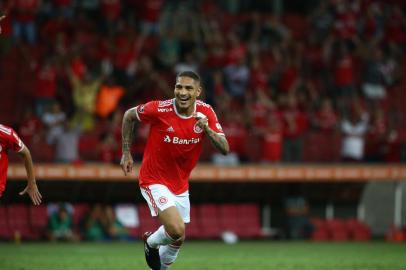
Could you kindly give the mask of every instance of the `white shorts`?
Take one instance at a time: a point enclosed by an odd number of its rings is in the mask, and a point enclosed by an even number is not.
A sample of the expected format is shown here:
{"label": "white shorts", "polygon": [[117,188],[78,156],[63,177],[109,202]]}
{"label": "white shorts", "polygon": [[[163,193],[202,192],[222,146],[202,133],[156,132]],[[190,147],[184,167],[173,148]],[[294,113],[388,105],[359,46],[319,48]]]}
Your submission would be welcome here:
{"label": "white shorts", "polygon": [[158,184],[154,184],[147,187],[141,187],[141,192],[144,198],[147,202],[153,217],[158,215],[158,210],[163,211],[171,206],[175,206],[179,212],[182,218],[185,223],[190,223],[190,209],[189,192],[187,191],[181,194],[177,195],[173,194],[165,185]]}

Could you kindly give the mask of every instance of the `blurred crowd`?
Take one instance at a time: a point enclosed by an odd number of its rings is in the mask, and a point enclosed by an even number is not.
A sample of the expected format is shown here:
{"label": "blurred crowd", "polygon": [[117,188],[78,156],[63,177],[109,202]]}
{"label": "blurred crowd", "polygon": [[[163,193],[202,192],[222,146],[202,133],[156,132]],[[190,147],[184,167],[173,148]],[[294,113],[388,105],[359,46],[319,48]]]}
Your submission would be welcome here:
{"label": "blurred crowd", "polygon": [[[78,241],[82,240],[95,241],[122,240],[129,240],[133,239],[130,235],[131,229],[126,226],[127,218],[120,218],[117,214],[120,210],[115,209],[109,205],[96,204],[82,209],[78,208],[76,209],[69,203],[61,203],[57,204],[50,204],[48,207],[48,220],[46,236],[51,241]],[[74,211],[78,211],[82,210],[83,213],[79,213],[74,214]],[[128,207],[124,210],[128,211]],[[132,207],[131,209],[135,211]]]}
{"label": "blurred crowd", "polygon": [[[216,154],[206,147],[202,159],[219,164],[238,164],[244,162],[334,162],[338,161],[401,162],[401,145],[405,142],[404,111],[406,81],[401,75],[405,72],[406,19],[404,11],[396,1],[387,2],[370,0],[340,0],[320,1],[308,12],[290,13],[264,8],[264,1],[250,1],[124,0],[16,0],[0,2],[0,10],[7,12],[0,44],[0,52],[9,70],[20,61],[17,72],[25,77],[14,77],[20,87],[12,88],[27,101],[19,101],[18,96],[14,99],[22,112],[15,111],[10,116],[13,125],[39,161],[72,162],[94,161],[111,163],[118,162],[121,155],[121,118],[125,109],[150,100],[171,98],[176,73],[186,70],[196,71],[202,76],[204,92],[202,99],[213,106],[219,117],[230,144],[231,154],[225,157]],[[139,125],[133,148],[134,156],[140,161],[148,132],[148,126]],[[2,82],[10,77],[2,68],[0,75]]]}

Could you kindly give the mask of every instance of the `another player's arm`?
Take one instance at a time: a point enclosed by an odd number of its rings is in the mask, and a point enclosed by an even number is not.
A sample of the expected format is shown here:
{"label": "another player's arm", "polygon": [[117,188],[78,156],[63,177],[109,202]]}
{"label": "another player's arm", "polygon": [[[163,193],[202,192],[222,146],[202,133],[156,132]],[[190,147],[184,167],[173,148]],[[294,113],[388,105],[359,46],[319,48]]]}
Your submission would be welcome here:
{"label": "another player's arm", "polygon": [[25,167],[26,170],[28,183],[25,189],[18,194],[23,195],[27,193],[31,199],[34,205],[37,205],[41,204],[42,195],[40,193],[37,186],[34,171],[34,167],[31,155],[29,149],[25,146],[23,146],[23,149],[19,152],[18,152],[21,157],[23,158]]}
{"label": "another player's arm", "polygon": [[225,136],[214,131],[206,124],[203,128],[205,133],[210,140],[213,146],[220,152],[224,155],[227,155],[229,152],[229,145],[227,140]]}
{"label": "another player's arm", "polygon": [[132,171],[133,165],[134,163],[131,155],[131,151],[130,151],[133,138],[134,127],[136,122],[138,119],[136,108],[136,107],[129,109],[125,112],[123,117],[122,126],[122,156],[120,164],[125,174],[126,175]]}

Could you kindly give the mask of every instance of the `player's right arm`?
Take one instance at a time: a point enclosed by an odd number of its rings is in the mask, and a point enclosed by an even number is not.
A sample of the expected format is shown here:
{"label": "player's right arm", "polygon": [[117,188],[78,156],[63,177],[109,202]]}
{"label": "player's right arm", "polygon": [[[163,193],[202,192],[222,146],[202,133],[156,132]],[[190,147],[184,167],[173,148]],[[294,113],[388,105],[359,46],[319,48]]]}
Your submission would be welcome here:
{"label": "player's right arm", "polygon": [[130,151],[133,138],[133,135],[135,124],[138,120],[137,107],[133,107],[135,108],[128,109],[125,113],[123,117],[122,126],[122,156],[120,164],[125,175],[126,175],[132,171],[133,165],[134,163],[131,155],[131,151]]}
{"label": "player's right arm", "polygon": [[28,194],[32,201],[34,205],[37,205],[41,204],[42,198],[42,196],[39,191],[36,182],[34,171],[34,167],[31,155],[29,150],[24,144],[22,150],[17,153],[24,159],[24,163],[27,175],[27,180],[28,180],[26,188],[18,194],[21,195]]}

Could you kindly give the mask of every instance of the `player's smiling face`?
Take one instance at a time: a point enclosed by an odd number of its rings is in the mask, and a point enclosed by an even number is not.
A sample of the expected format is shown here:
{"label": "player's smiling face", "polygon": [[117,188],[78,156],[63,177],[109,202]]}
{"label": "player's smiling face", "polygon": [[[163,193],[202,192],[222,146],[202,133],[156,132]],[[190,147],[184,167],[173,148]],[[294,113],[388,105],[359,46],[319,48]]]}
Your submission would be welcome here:
{"label": "player's smiling face", "polygon": [[194,112],[194,107],[196,99],[201,93],[201,88],[199,83],[192,78],[184,76],[178,77],[175,86],[174,92],[176,104],[176,107],[179,113],[189,116]]}

